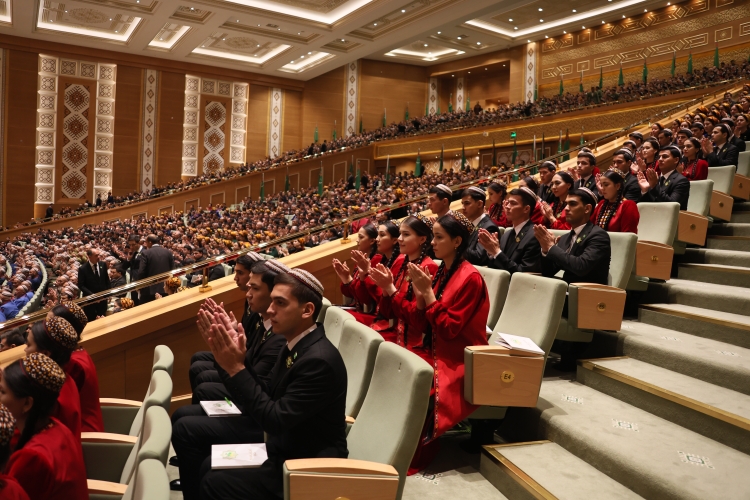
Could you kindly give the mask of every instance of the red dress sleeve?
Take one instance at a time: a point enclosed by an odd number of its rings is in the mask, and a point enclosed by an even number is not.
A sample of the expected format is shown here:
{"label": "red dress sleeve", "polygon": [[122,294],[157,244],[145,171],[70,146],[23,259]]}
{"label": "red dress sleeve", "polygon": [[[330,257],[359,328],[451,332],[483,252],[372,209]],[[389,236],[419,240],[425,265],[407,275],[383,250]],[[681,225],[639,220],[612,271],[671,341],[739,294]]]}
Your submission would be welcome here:
{"label": "red dress sleeve", "polygon": [[59,395],[57,408],[53,415],[57,419],[70,430],[74,437],[79,441],[81,437],[81,415],[80,396],[74,380],[67,376]]}
{"label": "red dress sleeve", "polygon": [[697,162],[695,178],[691,180],[706,180],[708,173],[708,162],[702,159]]}
{"label": "red dress sleeve", "polygon": [[8,475],[15,479],[25,491],[30,499],[39,500],[46,499],[48,493],[54,489],[55,476],[54,465],[44,455],[29,448],[22,448],[12,454],[7,467],[7,471]]}
{"label": "red dress sleeve", "polygon": [[640,214],[638,209],[636,203],[630,200],[623,200],[618,208],[617,216],[619,217],[619,232],[631,232],[637,234],[637,231],[640,218]]}
{"label": "red dress sleeve", "polygon": [[100,404],[100,395],[98,379],[95,365],[89,354],[83,349],[78,349],[72,353],[70,361],[65,367],[66,373],[75,381],[78,391],[80,399],[81,421],[81,432],[104,432],[104,427],[102,414]]}
{"label": "red dress sleeve", "polygon": [[4,474],[0,474],[0,497],[4,500],[29,500],[29,497],[17,481],[13,478]]}
{"label": "red dress sleeve", "polygon": [[[377,303],[378,298],[372,296],[369,289],[364,282],[370,277],[366,276],[363,280],[357,272],[357,275],[349,285],[349,289],[356,301],[360,304],[370,304]],[[381,263],[383,256],[380,254],[376,254],[370,261],[371,267],[374,267]],[[376,289],[377,285],[375,285]]]}
{"label": "red dress sleeve", "polygon": [[[417,309],[417,302],[415,296],[410,300],[406,300],[406,292],[409,286],[404,286],[397,293],[389,297],[391,304],[391,310],[396,317],[407,323],[413,328],[418,328],[423,331],[424,321],[424,316],[423,311]],[[436,275],[438,268],[437,264],[429,258],[425,258],[421,266],[427,269],[432,276]],[[384,294],[384,299],[387,297]]]}
{"label": "red dress sleeve", "polygon": [[[441,300],[437,300],[425,308],[425,317],[439,336],[447,340],[455,338],[461,334],[477,312],[479,299],[484,296],[484,282],[482,276],[478,273],[472,273],[461,284],[449,282],[447,286],[461,286],[461,293],[455,295],[454,299],[450,304],[446,304]],[[486,317],[484,323],[486,324]]]}
{"label": "red dress sleeve", "polygon": [[563,209],[561,214],[551,226],[552,229],[568,230],[572,228],[566,219],[567,209]]}

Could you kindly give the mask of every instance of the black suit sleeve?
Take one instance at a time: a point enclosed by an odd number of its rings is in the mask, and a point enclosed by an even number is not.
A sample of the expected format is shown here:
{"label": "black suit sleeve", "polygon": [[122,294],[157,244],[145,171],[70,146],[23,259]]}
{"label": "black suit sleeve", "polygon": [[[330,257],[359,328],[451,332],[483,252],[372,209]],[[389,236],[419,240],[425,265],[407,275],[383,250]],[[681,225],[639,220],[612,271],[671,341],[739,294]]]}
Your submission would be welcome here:
{"label": "black suit sleeve", "polygon": [[[594,268],[598,265],[599,261],[609,255],[609,250],[610,242],[607,233],[602,231],[588,233],[587,239],[587,243],[581,255],[575,256],[569,254],[564,251],[562,247],[556,245],[551,247],[546,258],[543,258],[543,268],[546,266],[544,261],[548,261],[547,266],[552,263],[557,270],[563,270],[581,276],[585,276]],[[550,276],[553,276],[558,271],[554,271]],[[545,270],[544,275],[548,276]]]}
{"label": "black suit sleeve", "polygon": [[641,198],[641,191],[638,182],[626,182],[623,193],[623,198],[633,201],[637,203]]}
{"label": "black suit sleeve", "polygon": [[732,165],[736,167],[738,163],[739,154],[739,150],[733,145],[728,145],[725,153],[724,158],[720,158],[715,152],[713,152],[707,155],[706,159],[710,167],[719,166],[725,166]]}
{"label": "black suit sleeve", "polygon": [[242,408],[244,413],[255,419],[264,431],[270,434],[281,434],[301,424],[331,404],[338,395],[330,390],[337,385],[336,377],[333,368],[323,359],[315,357],[299,360],[296,369],[302,372],[287,386],[284,394],[278,400],[273,400],[256,378],[256,376],[246,369],[229,378],[225,384],[237,404]]}
{"label": "black suit sleeve", "polygon": [[676,179],[672,181],[674,183],[671,191],[667,192],[669,190],[661,190],[658,185],[643,195],[640,201],[655,202],[675,202],[680,203],[681,207],[686,206],[689,195],[690,185],[688,180],[684,178],[686,182],[679,182],[683,179]]}
{"label": "black suit sleeve", "polygon": [[466,260],[470,263],[476,266],[488,266],[491,259],[487,254],[483,247],[478,243],[479,228],[484,228],[490,233],[499,234],[499,228],[493,224],[486,227],[480,226],[472,233],[465,255]]}
{"label": "black suit sleeve", "polygon": [[541,272],[541,248],[539,243],[534,236],[526,244],[523,248],[521,262],[518,263],[510,259],[508,255],[503,252],[499,253],[496,257],[490,259],[490,267],[494,268],[507,270],[511,274],[518,272]]}
{"label": "black suit sleeve", "polygon": [[86,277],[85,264],[79,267],[78,274],[78,286],[83,294],[83,296],[87,296],[93,293],[88,287],[88,285]]}
{"label": "black suit sleeve", "polygon": [[[145,251],[141,253],[140,262],[139,268],[137,272],[137,276],[141,279],[141,278],[148,277],[146,273],[148,266],[148,253],[149,252]],[[132,280],[132,275],[131,278]]]}
{"label": "black suit sleeve", "polygon": [[103,284],[102,282],[103,287],[102,290],[108,290],[112,288],[108,272],[107,271],[106,266],[102,264],[98,264],[100,265],[100,275],[101,275],[103,279]]}

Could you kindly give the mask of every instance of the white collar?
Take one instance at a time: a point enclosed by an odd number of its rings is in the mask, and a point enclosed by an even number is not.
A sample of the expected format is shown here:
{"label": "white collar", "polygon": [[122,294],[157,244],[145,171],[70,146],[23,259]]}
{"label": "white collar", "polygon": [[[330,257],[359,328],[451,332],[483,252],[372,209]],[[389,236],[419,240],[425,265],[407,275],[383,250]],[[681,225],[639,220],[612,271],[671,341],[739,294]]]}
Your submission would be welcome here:
{"label": "white collar", "polygon": [[296,345],[297,345],[299,341],[311,333],[317,328],[317,324],[315,324],[309,328],[293,339],[291,342],[287,342],[287,348],[289,349],[290,353]]}
{"label": "white collar", "polygon": [[575,236],[581,235],[580,234],[587,223],[585,223],[573,229]]}
{"label": "white collar", "polygon": [[519,235],[522,228],[528,223],[529,219],[527,219],[521,223],[513,226],[515,232],[517,236]]}
{"label": "white collar", "polygon": [[264,328],[266,332],[270,330],[272,325],[270,318],[269,319],[263,320],[263,322]]}
{"label": "white collar", "polygon": [[96,264],[92,263],[89,259],[88,262],[93,270],[94,269],[97,267],[98,267],[98,263]]}
{"label": "white collar", "polygon": [[479,224],[486,215],[485,213],[482,213],[478,218],[472,221],[473,225],[477,228]]}

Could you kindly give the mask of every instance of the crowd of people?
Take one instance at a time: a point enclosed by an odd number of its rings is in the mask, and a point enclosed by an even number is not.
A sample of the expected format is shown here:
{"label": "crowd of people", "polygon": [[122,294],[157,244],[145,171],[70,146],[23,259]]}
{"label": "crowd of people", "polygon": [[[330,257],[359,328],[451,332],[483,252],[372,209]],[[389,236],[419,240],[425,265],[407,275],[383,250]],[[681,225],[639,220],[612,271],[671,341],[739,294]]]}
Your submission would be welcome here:
{"label": "crowd of people", "polygon": [[676,92],[692,87],[708,85],[732,79],[750,76],[750,63],[744,60],[740,65],[732,59],[728,64],[723,62],[717,67],[706,67],[665,79],[651,79],[646,82],[638,81],[603,88],[595,87],[588,91],[541,97],[534,102],[519,102],[502,105],[492,109],[482,109],[478,102],[472,111],[460,109],[448,112],[436,113],[397,122],[369,131],[365,130],[329,141],[315,142],[304,148],[286,151],[275,157],[268,157],[233,168],[203,174],[190,179],[169,183],[139,192],[133,191],[123,196],[113,196],[111,190],[105,198],[98,194],[94,202],[86,201],[78,207],[64,207],[56,215],[51,204],[48,208],[44,219],[34,219],[27,223],[18,223],[13,227],[21,227],[52,219],[66,218],[92,211],[100,211],[165,195],[183,191],[258,171],[280,167],[318,155],[365,146],[377,141],[401,138],[407,136],[439,133],[458,129],[485,126],[538,116],[563,113],[594,105],[606,105],[643,99],[653,96]]}

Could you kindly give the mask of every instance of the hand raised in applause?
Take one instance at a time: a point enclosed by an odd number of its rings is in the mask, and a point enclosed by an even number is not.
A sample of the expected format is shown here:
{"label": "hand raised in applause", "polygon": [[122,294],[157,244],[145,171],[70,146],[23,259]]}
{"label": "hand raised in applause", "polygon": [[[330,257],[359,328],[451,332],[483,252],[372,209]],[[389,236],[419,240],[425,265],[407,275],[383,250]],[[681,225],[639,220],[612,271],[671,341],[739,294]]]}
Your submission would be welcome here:
{"label": "hand raised in applause", "polygon": [[500,250],[500,246],[497,234],[495,233],[489,233],[485,228],[480,228],[479,231],[478,240],[479,244],[483,247],[489,256],[495,256]]}
{"label": "hand raised in applause", "polygon": [[230,376],[234,376],[245,368],[244,363],[245,353],[243,349],[238,345],[240,341],[240,335],[234,338],[226,328],[223,323],[217,320],[211,327],[209,333],[208,343],[215,360],[219,366],[225,370]]}
{"label": "hand raised in applause", "polygon": [[357,266],[361,275],[366,277],[369,273],[371,268],[370,260],[367,255],[363,252],[357,250],[353,250],[351,255],[353,260]]}
{"label": "hand raised in applause", "polygon": [[426,307],[436,300],[432,288],[433,277],[426,268],[422,268],[415,264],[409,263],[407,268],[411,281],[412,279],[413,290],[423,298]]}
{"label": "hand raised in applause", "polygon": [[350,270],[344,261],[342,262],[335,258],[332,261],[332,263],[334,270],[344,284],[348,284],[352,282],[352,278]]}
{"label": "hand raised in applause", "polygon": [[541,247],[541,251],[545,254],[555,245],[556,241],[554,234],[549,231],[545,226],[538,224],[534,225],[534,234],[536,238],[539,242]]}
{"label": "hand raised in applause", "polygon": [[393,295],[397,291],[393,281],[393,276],[391,272],[387,267],[380,263],[376,266],[371,268],[370,275],[377,285],[389,296]]}

